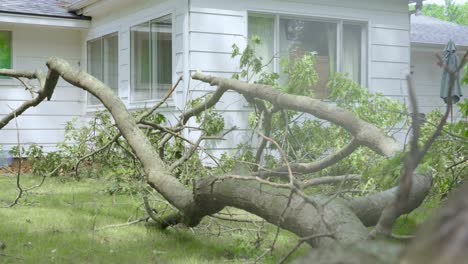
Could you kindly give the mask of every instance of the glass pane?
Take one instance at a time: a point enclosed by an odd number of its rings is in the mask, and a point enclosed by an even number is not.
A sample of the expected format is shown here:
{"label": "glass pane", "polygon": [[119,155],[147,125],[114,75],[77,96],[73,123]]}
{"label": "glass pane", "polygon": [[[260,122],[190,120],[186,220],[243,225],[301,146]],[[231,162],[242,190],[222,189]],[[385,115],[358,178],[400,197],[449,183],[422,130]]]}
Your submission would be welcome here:
{"label": "glass pane", "polygon": [[117,33],[109,35],[103,37],[103,50],[104,56],[103,55],[104,78],[104,83],[108,85],[117,95],[118,93],[118,34]]}
{"label": "glass pane", "polygon": [[[87,42],[87,72],[103,82],[102,61],[102,37],[97,39],[93,40]],[[100,103],[99,100],[90,94],[88,94],[88,104],[95,105]]]}
{"label": "glass pane", "polygon": [[260,45],[257,45],[255,51],[257,56],[262,58],[262,62],[265,66],[268,62],[268,69],[273,72],[274,68],[273,67],[274,63],[272,59],[274,55],[274,17],[268,16],[253,15],[248,17],[248,28],[249,40],[254,36],[260,37]]}
{"label": "glass pane", "polygon": [[151,92],[150,79],[151,64],[150,63],[150,26],[149,21],[138,25],[131,28],[131,74],[132,92],[132,96],[131,100],[136,101],[147,100],[151,98],[150,93]]}
{"label": "glass pane", "polygon": [[358,25],[348,25],[344,24],[343,27],[343,49],[342,68],[343,72],[349,73],[350,78],[356,82],[361,84],[361,44],[362,36],[361,38],[362,31],[362,27]]}
{"label": "glass pane", "polygon": [[171,87],[172,81],[172,15],[168,15],[163,17],[156,19],[151,22],[152,52],[152,78],[151,99],[156,99],[164,97],[164,96]]}
{"label": "glass pane", "polygon": [[279,37],[280,41],[280,56],[289,58],[291,62],[302,57],[305,53],[312,52],[316,53],[316,61],[315,68],[318,74],[319,79],[316,85],[310,87],[314,92],[314,97],[319,98],[324,98],[328,95],[327,84],[330,75],[336,71],[337,30],[337,24],[333,23],[311,21],[295,19],[281,19],[280,21]]}
{"label": "glass pane", "polygon": [[[0,68],[11,68],[11,54],[12,50],[11,43],[12,35],[10,31],[0,31]],[[0,79],[7,78],[9,77],[0,76]]]}

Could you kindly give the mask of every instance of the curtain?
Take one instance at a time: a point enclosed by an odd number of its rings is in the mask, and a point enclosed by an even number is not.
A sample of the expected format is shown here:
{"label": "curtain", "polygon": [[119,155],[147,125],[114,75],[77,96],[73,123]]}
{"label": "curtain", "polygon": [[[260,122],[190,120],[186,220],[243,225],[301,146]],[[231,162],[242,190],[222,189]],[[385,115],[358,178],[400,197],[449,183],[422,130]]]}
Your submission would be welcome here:
{"label": "curtain", "polygon": [[[102,37],[97,39],[88,41],[87,46],[87,72],[99,80],[103,81],[103,77],[102,56]],[[96,105],[100,103],[99,100],[92,95],[88,93],[88,104],[92,105]]]}
{"label": "curtain", "polygon": [[249,40],[254,36],[256,36],[260,38],[261,43],[255,47],[255,51],[257,56],[262,58],[262,63],[265,64],[269,63],[271,61],[267,68],[269,71],[273,71],[274,67],[274,63],[272,59],[274,55],[274,41],[275,43],[274,34],[274,16],[249,16],[248,30]]}
{"label": "curtain", "polygon": [[151,63],[152,67],[151,74],[151,98],[154,99],[162,98],[171,87],[172,81],[172,17],[170,15],[153,20],[151,23],[151,46],[152,58]]}
{"label": "curtain", "polygon": [[329,74],[329,76],[331,76],[335,73],[336,69],[336,64],[337,58],[336,60],[337,42],[337,24],[328,23],[327,22],[326,27],[327,44],[328,50]]}
{"label": "curtain", "polygon": [[104,73],[103,71],[104,83],[106,84],[118,95],[118,54],[119,56],[118,47],[118,34],[117,33],[109,35],[103,37],[103,63]]}
{"label": "curtain", "polygon": [[132,96],[131,100],[136,101],[146,100],[150,98],[150,52],[149,45],[150,27],[149,22],[145,22],[131,28],[131,74],[132,92]]}
{"label": "curtain", "polygon": [[348,73],[351,79],[359,84],[361,81],[361,26],[357,25],[346,25],[346,23],[343,27],[343,46],[342,67],[342,71]]}

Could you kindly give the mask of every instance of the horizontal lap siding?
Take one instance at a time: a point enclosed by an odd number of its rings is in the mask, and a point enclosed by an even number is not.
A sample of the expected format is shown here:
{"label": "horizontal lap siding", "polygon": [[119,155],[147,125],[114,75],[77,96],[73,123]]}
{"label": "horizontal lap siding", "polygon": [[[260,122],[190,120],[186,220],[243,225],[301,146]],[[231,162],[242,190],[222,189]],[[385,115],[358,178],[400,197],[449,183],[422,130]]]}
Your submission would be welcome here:
{"label": "horizontal lap siding", "polygon": [[[440,93],[442,70],[436,63],[435,53],[441,51],[436,49],[420,51],[416,47],[412,55],[412,67],[414,84],[415,90],[418,96],[418,102],[422,112],[427,113],[435,109],[439,109],[441,110],[445,109],[445,104],[440,97]],[[461,87],[463,95],[462,100],[468,96],[468,84]],[[458,118],[458,109],[454,108],[454,117]],[[462,56],[463,52],[460,52],[460,57]]]}
{"label": "horizontal lap siding", "polygon": [[[21,144],[27,147],[32,144],[44,144],[46,151],[54,150],[56,144],[64,140],[64,127],[67,122],[79,117],[83,114],[84,102],[84,92],[80,89],[74,87],[61,79],[58,83],[51,101],[46,101],[35,107],[28,109],[17,120]],[[49,57],[55,56],[63,58],[70,62],[72,66],[80,67],[81,63],[82,38],[81,32],[68,29],[60,29],[48,27],[30,26],[20,26],[10,27],[0,24],[0,28],[13,31],[13,68],[19,70],[31,70],[40,69],[44,72],[48,72],[45,64]],[[23,102],[32,98],[30,93],[14,79],[0,79],[0,119],[16,108],[20,106]],[[13,119],[7,126],[0,131],[0,143],[6,151],[17,144],[17,138],[16,123]],[[32,85],[37,86],[37,81],[29,81]]]}
{"label": "horizontal lap siding", "polygon": [[[245,12],[225,9],[201,9],[197,7],[197,3],[192,2],[190,10],[190,30],[189,34],[190,46],[190,62],[189,66],[191,72],[201,71],[207,74],[220,77],[229,78],[235,73],[239,72],[239,58],[231,58],[232,46],[234,43],[242,50],[246,44],[246,21]],[[203,147],[216,155],[216,151],[230,149],[241,143],[247,143],[251,144],[250,140],[252,131],[248,127],[248,116],[251,111],[247,104],[244,97],[232,91],[227,91],[217,104],[215,108],[217,112],[223,115],[225,124],[225,130],[230,129],[235,126],[235,130],[225,136],[225,140],[212,140],[204,143]],[[189,93],[189,99],[199,98],[215,90],[217,88],[204,83],[192,80],[190,84]],[[191,134],[190,137],[196,137],[196,134]]]}
{"label": "horizontal lap siding", "polygon": [[[405,27],[390,24],[375,24],[371,25],[370,40],[370,61],[369,76],[370,80],[369,87],[370,91],[381,93],[395,99],[406,102],[407,88],[406,76],[410,73],[410,38],[408,28],[409,24]],[[408,19],[407,14],[405,19]]]}

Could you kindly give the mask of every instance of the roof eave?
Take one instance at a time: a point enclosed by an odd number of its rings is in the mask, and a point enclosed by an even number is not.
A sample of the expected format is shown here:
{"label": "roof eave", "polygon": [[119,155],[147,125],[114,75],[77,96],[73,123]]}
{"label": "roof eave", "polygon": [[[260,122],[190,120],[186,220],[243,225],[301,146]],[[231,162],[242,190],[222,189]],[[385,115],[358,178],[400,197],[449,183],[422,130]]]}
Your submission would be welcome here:
{"label": "roof eave", "polygon": [[[443,49],[446,45],[446,42],[445,44],[441,43],[433,43],[423,42],[411,41],[411,46],[414,47],[431,48]],[[464,50],[468,49],[468,45],[457,45],[457,48]]]}
{"label": "roof eave", "polygon": [[70,28],[85,29],[89,28],[91,24],[89,19],[75,19],[71,17],[70,18],[39,15],[25,14],[0,11],[0,23],[9,23],[16,24],[35,25],[56,27],[63,27]]}
{"label": "roof eave", "polygon": [[68,6],[68,10],[71,11],[78,11],[97,2],[100,0],[80,0]]}

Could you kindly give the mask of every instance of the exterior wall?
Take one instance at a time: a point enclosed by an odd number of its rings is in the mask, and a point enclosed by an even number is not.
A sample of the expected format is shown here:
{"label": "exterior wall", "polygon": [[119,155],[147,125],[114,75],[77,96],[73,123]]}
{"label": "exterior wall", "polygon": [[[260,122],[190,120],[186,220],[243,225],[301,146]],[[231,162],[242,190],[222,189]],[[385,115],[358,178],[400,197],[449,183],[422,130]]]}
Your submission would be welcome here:
{"label": "exterior wall", "polygon": [[[382,0],[374,1],[369,0],[361,1],[335,0],[261,0],[251,1],[247,0],[229,1],[205,0],[190,0],[189,55],[189,68],[190,72],[201,70],[206,73],[222,77],[229,77],[239,70],[238,62],[230,58],[231,46],[234,42],[242,49],[247,43],[247,24],[248,12],[255,12],[348,20],[364,22],[368,25],[368,45],[367,60],[368,78],[365,82],[371,91],[380,92],[399,100],[404,100],[406,95],[406,83],[405,78],[409,71],[410,56],[409,21],[406,1],[386,1]],[[209,149],[225,150],[234,147],[237,143],[247,142],[253,134],[247,127],[248,114],[252,111],[247,105],[242,97],[234,93],[228,92],[222,99],[222,103],[217,106],[218,111],[224,113],[227,129],[234,125],[240,128],[228,135],[226,141],[211,142],[205,147]],[[189,86],[188,98],[196,98],[215,88],[192,80]]]}
{"label": "exterior wall", "polygon": [[[442,51],[445,47],[432,48],[416,47],[418,46],[412,48],[411,60],[411,64],[413,75],[414,84],[418,100],[420,111],[423,113],[427,113],[437,108],[440,109],[445,109],[445,104],[440,97],[440,92],[442,69],[436,64],[437,60],[434,54]],[[463,95],[462,100],[468,96],[468,84],[461,87]],[[455,108],[454,117],[457,117],[457,112]],[[464,52],[460,52],[459,58],[461,58]]]}
{"label": "exterior wall", "polygon": [[[41,69],[47,73],[46,60],[52,56],[59,56],[69,61],[74,65],[79,67],[81,62],[81,34],[80,30],[41,26],[0,23],[0,30],[7,30],[12,31],[12,44],[13,48],[12,55],[12,68],[19,70],[30,70]],[[84,92],[60,80],[51,101],[45,102],[34,108],[29,109],[21,116],[17,118],[21,144],[26,147],[33,143],[43,145],[46,151],[52,150],[58,142],[63,141],[63,133],[66,122],[82,115],[84,103]],[[16,79],[0,79],[0,118],[11,112],[25,101],[32,97]],[[0,143],[5,151],[17,145],[17,136],[16,125],[13,121],[0,131]]]}

